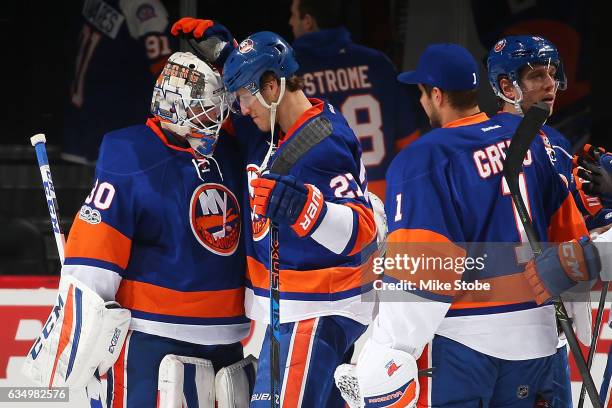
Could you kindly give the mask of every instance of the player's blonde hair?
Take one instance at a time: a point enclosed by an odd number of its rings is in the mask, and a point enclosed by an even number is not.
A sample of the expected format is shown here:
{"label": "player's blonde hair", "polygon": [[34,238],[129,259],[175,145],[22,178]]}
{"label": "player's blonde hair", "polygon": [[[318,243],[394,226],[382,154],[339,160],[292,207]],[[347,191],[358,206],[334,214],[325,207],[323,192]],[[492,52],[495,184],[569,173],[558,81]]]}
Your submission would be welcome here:
{"label": "player's blonde hair", "polygon": [[[293,92],[300,90],[300,91],[304,89],[304,80],[302,76],[294,74],[290,76],[290,77],[286,79],[286,87],[288,91]],[[280,84],[280,80],[274,72],[270,71],[266,71],[262,76],[260,80],[260,88],[264,84],[273,80]]]}

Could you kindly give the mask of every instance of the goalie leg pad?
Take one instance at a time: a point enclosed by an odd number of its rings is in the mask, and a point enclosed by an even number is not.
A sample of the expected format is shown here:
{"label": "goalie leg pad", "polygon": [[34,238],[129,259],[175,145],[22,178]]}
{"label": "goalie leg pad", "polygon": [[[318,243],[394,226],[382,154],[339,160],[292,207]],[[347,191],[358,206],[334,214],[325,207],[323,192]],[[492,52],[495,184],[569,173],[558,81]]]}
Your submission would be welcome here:
{"label": "goalie leg pad", "polygon": [[54,386],[83,387],[90,381],[96,369],[103,373],[113,365],[119,354],[128,331],[131,316],[129,310],[123,309],[115,302],[106,302],[97,294],[73,276],[63,276],[60,281],[57,302],[53,308],[40,336],[29,351],[22,369],[23,374],[38,385],[49,387]]}
{"label": "goalie leg pad", "polygon": [[213,365],[210,360],[199,358],[174,355],[170,354],[165,356],[162,360],[159,367],[158,388],[158,408],[181,408],[185,407],[194,408],[215,408],[215,377]]}
{"label": "goalie leg pad", "polygon": [[[115,364],[108,376],[111,389],[108,394],[114,404],[127,407],[156,407],[160,398],[163,406],[179,406],[193,408],[214,406],[214,371],[224,366],[228,366],[243,358],[242,344],[238,343],[215,345],[205,345],[190,343],[133,330],[130,330],[119,359]],[[171,354],[175,357],[166,357]]]}
{"label": "goalie leg pad", "polygon": [[215,380],[215,385],[217,408],[248,408],[255,381],[255,375],[257,368],[257,359],[251,355],[244,359],[227,367],[223,367],[216,375]]}

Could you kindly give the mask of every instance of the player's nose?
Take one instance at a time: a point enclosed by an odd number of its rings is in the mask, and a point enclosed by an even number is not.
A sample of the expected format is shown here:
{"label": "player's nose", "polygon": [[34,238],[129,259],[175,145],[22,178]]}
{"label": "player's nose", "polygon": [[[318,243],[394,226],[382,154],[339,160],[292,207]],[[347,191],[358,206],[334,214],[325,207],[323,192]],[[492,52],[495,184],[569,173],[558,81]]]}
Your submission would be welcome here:
{"label": "player's nose", "polygon": [[242,102],[240,104],[240,109],[242,114],[245,116],[249,115],[250,111],[251,111],[250,107],[251,106],[246,104]]}
{"label": "player's nose", "polygon": [[547,74],[545,80],[545,86],[547,89],[554,88],[556,85],[556,80],[554,76],[549,74]]}

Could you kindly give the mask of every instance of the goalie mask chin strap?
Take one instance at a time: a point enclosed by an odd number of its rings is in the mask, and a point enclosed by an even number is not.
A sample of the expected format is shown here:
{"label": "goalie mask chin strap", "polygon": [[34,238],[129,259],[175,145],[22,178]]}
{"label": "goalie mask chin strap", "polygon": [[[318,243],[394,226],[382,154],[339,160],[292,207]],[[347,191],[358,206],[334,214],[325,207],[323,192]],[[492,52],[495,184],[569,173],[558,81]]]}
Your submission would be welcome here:
{"label": "goalie mask chin strap", "polygon": [[263,162],[260,167],[263,172],[267,167],[270,158],[274,152],[275,148],[274,140],[274,136],[276,113],[277,108],[281,101],[284,95],[286,87],[286,80],[283,76],[280,80],[280,91],[278,99],[276,102],[272,102],[269,104],[266,102],[260,92],[257,92],[255,95],[260,103],[265,107],[270,110],[271,132],[270,141],[270,145]]}

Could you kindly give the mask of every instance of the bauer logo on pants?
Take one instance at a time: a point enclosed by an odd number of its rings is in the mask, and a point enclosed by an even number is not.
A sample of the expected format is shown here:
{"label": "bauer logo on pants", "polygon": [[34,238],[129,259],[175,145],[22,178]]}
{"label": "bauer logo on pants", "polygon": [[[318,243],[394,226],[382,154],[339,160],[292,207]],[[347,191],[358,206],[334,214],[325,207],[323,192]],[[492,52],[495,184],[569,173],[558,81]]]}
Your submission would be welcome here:
{"label": "bauer logo on pants", "polygon": [[221,184],[207,183],[199,186],[193,193],[190,204],[190,222],[192,230],[198,242],[210,251],[218,255],[228,256],[234,253],[238,245],[240,234],[240,211],[238,202],[234,194]]}

